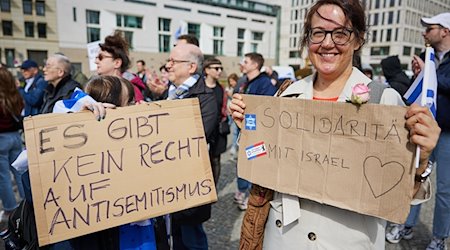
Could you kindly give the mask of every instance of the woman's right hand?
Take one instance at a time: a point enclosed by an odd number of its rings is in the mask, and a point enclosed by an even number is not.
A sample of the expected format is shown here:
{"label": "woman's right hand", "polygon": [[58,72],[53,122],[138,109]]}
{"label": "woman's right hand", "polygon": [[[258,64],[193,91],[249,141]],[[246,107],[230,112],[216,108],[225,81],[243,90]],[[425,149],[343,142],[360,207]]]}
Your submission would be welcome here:
{"label": "woman's right hand", "polygon": [[233,95],[233,99],[231,101],[229,109],[230,109],[230,114],[231,114],[234,121],[239,128],[242,128],[242,124],[244,117],[245,108],[246,106],[244,102],[243,103],[243,98],[241,94],[236,93],[236,94]]}
{"label": "woman's right hand", "polygon": [[109,108],[113,108],[117,107],[113,104],[108,103],[92,102],[87,102],[82,104],[81,110],[90,110],[94,115],[96,119],[96,120],[100,121],[101,119],[105,119],[106,115],[106,109]]}

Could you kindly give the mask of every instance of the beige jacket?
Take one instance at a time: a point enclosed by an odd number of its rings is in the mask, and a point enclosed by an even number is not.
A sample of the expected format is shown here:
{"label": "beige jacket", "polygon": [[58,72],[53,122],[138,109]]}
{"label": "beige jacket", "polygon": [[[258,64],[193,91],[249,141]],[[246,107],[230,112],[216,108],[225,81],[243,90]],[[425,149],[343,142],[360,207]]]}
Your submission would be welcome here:
{"label": "beige jacket", "polygon": [[[357,250],[366,249],[385,249],[385,220],[330,206],[286,194],[275,192],[265,230],[263,248],[280,250],[295,249],[353,249]],[[294,83],[285,90],[281,96],[300,94],[298,98],[313,99],[313,75]],[[358,83],[368,84],[372,81],[354,67],[353,71],[338,99],[339,102],[343,102],[351,96],[351,88]],[[397,92],[391,88],[385,88],[379,103],[390,105],[405,105]],[[414,203],[422,203],[431,197],[430,183],[428,180],[422,187],[420,192],[415,197]]]}

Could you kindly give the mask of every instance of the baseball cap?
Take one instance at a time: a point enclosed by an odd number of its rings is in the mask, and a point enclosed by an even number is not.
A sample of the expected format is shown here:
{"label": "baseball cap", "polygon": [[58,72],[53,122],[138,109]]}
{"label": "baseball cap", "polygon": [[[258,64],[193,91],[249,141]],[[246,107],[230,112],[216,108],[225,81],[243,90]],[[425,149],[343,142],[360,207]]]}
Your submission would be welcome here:
{"label": "baseball cap", "polygon": [[421,22],[423,26],[435,24],[440,25],[445,28],[450,29],[450,13],[448,12],[444,13],[442,13],[432,17],[428,18],[421,18]]}
{"label": "baseball cap", "polygon": [[36,68],[38,67],[37,63],[35,61],[31,60],[25,60],[20,67],[21,69],[25,69],[34,68],[32,67]]}

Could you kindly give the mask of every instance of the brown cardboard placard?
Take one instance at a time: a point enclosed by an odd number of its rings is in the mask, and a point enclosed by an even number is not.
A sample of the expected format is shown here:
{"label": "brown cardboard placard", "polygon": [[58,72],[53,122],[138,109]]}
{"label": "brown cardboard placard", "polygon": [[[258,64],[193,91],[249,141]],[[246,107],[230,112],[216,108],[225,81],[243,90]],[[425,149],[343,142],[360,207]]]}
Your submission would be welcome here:
{"label": "brown cardboard placard", "polygon": [[318,202],[400,223],[405,221],[408,214],[413,191],[415,170],[413,165],[415,146],[409,142],[408,131],[405,127],[405,107],[369,104],[358,106],[349,103],[345,103],[305,100],[293,98],[281,98],[244,95],[245,108],[245,119],[241,133],[237,175],[254,183],[279,191]]}
{"label": "brown cardboard placard", "polygon": [[69,114],[51,114],[35,116],[25,119],[25,132],[34,207],[40,246],[64,240],[131,222],[142,220],[216,201],[217,196],[211,170],[198,99],[187,99],[172,101],[164,101],[108,110],[106,118],[100,121],[95,120],[93,114],[87,111]]}

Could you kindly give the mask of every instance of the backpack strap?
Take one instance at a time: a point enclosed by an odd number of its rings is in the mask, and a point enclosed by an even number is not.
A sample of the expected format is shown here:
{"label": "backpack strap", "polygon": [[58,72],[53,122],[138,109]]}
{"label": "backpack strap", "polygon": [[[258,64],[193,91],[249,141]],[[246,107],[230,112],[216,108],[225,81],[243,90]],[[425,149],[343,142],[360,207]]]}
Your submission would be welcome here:
{"label": "backpack strap", "polygon": [[377,81],[373,81],[369,83],[368,86],[370,90],[370,98],[368,102],[371,103],[376,103],[376,104],[380,103],[381,97],[384,91],[387,87],[386,85],[381,83]]}
{"label": "backpack strap", "polygon": [[281,97],[280,96],[294,81],[290,80],[291,79],[287,79],[285,80],[284,80],[282,84],[280,86],[275,96],[277,97]]}

